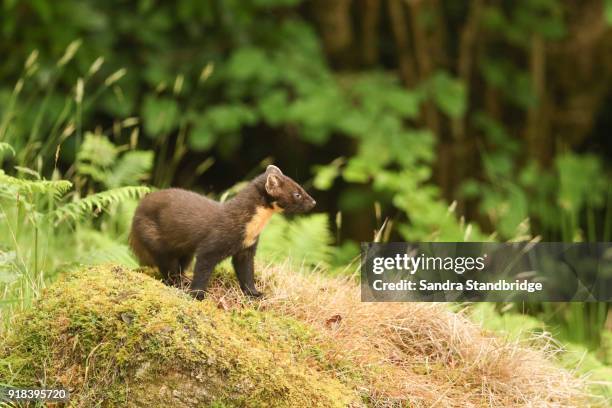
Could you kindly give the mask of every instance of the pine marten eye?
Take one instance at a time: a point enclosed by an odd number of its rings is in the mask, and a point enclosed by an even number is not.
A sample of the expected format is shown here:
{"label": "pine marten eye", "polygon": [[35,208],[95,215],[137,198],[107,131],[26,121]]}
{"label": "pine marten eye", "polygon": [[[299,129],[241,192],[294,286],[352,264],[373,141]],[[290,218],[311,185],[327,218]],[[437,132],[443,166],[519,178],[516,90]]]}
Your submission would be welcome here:
{"label": "pine marten eye", "polygon": [[300,199],[302,197],[300,193],[299,192],[295,192],[294,191],[293,196],[296,199]]}

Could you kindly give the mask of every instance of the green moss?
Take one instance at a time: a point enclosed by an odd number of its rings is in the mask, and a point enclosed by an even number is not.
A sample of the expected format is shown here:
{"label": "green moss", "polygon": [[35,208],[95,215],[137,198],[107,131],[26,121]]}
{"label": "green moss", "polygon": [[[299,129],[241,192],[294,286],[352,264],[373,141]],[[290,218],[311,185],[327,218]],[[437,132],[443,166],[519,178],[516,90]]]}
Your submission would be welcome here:
{"label": "green moss", "polygon": [[292,319],[252,310],[221,310],[212,301],[196,302],[179,290],[167,287],[149,276],[118,267],[102,266],[78,271],[59,281],[43,293],[30,312],[20,317],[0,348],[0,382],[18,385],[63,386],[72,390],[71,404],[77,406],[158,406],[277,407],[344,406],[359,400],[353,390],[326,371],[319,346],[308,343],[313,335],[308,327]]}

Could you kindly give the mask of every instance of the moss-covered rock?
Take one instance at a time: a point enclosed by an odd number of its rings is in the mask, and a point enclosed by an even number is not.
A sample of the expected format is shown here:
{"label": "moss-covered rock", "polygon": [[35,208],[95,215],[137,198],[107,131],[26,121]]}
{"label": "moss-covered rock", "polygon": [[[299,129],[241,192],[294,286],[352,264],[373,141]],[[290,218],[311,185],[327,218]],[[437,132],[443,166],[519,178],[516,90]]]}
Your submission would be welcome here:
{"label": "moss-covered rock", "polygon": [[65,387],[71,390],[71,406],[95,406],[198,407],[203,406],[232,407],[342,407],[359,403],[359,399],[352,387],[325,368],[317,342],[312,342],[310,328],[293,319],[250,309],[227,309],[210,300],[196,302],[179,290],[167,287],[147,275],[114,266],[98,266],[75,272],[57,282],[44,292],[29,312],[19,317],[0,347],[0,382],[26,386]]}

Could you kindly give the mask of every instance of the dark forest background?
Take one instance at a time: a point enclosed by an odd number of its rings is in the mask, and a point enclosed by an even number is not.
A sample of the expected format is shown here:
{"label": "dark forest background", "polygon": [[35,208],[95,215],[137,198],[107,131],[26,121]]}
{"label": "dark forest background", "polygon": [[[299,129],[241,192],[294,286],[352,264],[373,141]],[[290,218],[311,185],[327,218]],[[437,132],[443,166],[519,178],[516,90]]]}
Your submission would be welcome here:
{"label": "dark forest background", "polygon": [[[454,200],[457,214],[477,223],[473,235],[496,233],[499,240],[529,233],[551,240],[602,239],[610,234],[610,182],[612,83],[612,9],[605,1],[458,1],[344,0],[302,2],[293,0],[138,2],[44,1],[3,1],[0,76],[0,105],[16,112],[2,128],[1,138],[21,152],[20,164],[31,162],[42,153],[52,157],[56,148],[41,149],[50,137],[62,142],[61,167],[73,165],[76,145],[86,131],[105,134],[116,143],[128,143],[136,126],[138,148],[155,150],[154,186],[174,185],[217,193],[261,170],[262,164],[273,161],[299,181],[311,181],[322,211],[343,216],[341,239],[368,240],[383,218],[391,218],[393,239],[457,239],[464,234],[445,213]],[[82,112],[73,137],[61,138],[61,130],[75,121],[69,112],[58,120],[59,113],[78,109]],[[12,101],[13,88],[20,78],[27,98]],[[73,97],[79,77],[84,88],[80,107]],[[71,42],[75,49],[65,65],[57,64]],[[23,143],[39,140],[39,148],[21,149]],[[24,70],[24,64],[36,49],[36,59]],[[125,126],[125,118],[140,118],[130,126]],[[52,169],[53,160],[42,164]]]}

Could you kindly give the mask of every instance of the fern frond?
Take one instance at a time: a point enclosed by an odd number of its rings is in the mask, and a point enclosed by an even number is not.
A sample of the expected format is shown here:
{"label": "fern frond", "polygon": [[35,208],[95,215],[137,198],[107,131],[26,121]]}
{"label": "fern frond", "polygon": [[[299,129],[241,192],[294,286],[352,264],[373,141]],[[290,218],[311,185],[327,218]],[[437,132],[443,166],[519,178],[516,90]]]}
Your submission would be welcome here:
{"label": "fern frond", "polygon": [[264,259],[269,262],[282,262],[288,257],[289,251],[287,247],[286,236],[289,226],[289,221],[283,217],[276,215],[271,218],[268,224],[264,229],[259,239],[257,255],[262,259]]}
{"label": "fern frond", "polygon": [[77,220],[87,216],[94,212],[106,210],[109,206],[131,199],[138,199],[152,190],[148,187],[140,186],[127,186],[113,189],[90,195],[73,202],[62,205],[54,211],[50,213],[50,218],[56,221],[56,224],[66,220]]}
{"label": "fern frond", "polygon": [[153,165],[153,151],[131,151],[122,155],[117,164],[110,174],[108,175],[107,182],[108,187],[113,188],[121,186],[138,184],[139,183],[146,179]]}
{"label": "fern frond", "polygon": [[119,151],[118,147],[113,144],[108,138],[102,135],[97,135],[88,131],[85,135],[84,140],[77,153],[77,168],[80,163],[89,163],[94,166],[105,168],[114,164]]}
{"label": "fern frond", "polygon": [[92,265],[106,263],[120,264],[130,267],[137,267],[138,263],[132,255],[131,251],[126,243],[116,237],[110,236],[106,233],[88,229],[84,229],[80,234],[79,239],[83,245],[87,250],[82,254],[78,256],[77,260],[79,263]]}
{"label": "fern frond", "polygon": [[103,169],[97,166],[92,165],[85,163],[77,163],[77,170],[79,175],[88,177],[97,182],[104,183],[108,177],[108,173]]}
{"label": "fern frond", "polygon": [[298,218],[290,223],[287,234],[287,238],[291,249],[291,257],[300,262],[304,262],[314,265],[319,264],[328,265],[331,260],[332,252],[332,243],[333,241],[328,223],[328,218],[326,214],[314,214],[312,215]]}
{"label": "fern frond", "polygon": [[332,244],[333,240],[329,227],[327,216],[323,214],[313,214],[315,215],[304,216],[291,221],[288,221],[281,217],[274,217],[261,235],[259,247],[262,257],[267,260],[277,262],[288,260],[297,265],[304,263],[308,265],[322,265],[327,266],[331,261],[333,250]]}
{"label": "fern frond", "polygon": [[16,192],[23,194],[52,194],[55,200],[58,200],[68,192],[72,186],[71,182],[64,180],[58,180],[54,181],[46,180],[28,180],[7,175],[4,171],[0,170],[0,190]]}

